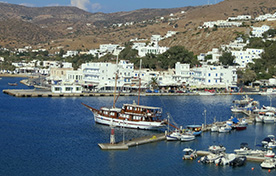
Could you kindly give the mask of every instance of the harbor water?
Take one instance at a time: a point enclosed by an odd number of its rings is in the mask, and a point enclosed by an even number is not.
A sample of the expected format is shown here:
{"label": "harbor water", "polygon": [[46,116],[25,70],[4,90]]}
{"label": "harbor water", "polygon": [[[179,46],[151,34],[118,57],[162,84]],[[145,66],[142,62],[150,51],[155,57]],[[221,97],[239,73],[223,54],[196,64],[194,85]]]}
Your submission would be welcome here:
{"label": "harbor water", "polygon": [[[87,97],[29,98],[18,98],[1,93],[3,89],[16,89],[29,88],[21,84],[17,86],[8,86],[9,82],[18,82],[23,78],[1,78],[0,83],[1,92],[0,97],[0,175],[7,176],[33,176],[64,175],[68,176],[83,175],[118,175],[122,176],[137,175],[247,175],[276,175],[276,169],[269,172],[261,168],[259,162],[246,162],[245,166],[240,167],[220,166],[198,163],[198,159],[190,161],[182,161],[183,149],[189,147],[198,150],[207,150],[210,145],[221,144],[225,146],[228,153],[240,147],[240,143],[247,142],[251,148],[255,148],[256,144],[260,144],[262,139],[271,134],[276,135],[275,124],[249,124],[246,130],[240,131],[233,131],[229,134],[205,132],[194,141],[188,142],[171,142],[163,141],[132,147],[127,150],[117,151],[103,151],[98,147],[97,143],[109,143],[110,127],[101,125],[95,124],[92,113],[80,103],[82,102],[96,108],[108,105],[112,106],[113,97]],[[163,107],[164,116],[168,111],[176,123],[184,127],[190,124],[203,124],[205,120],[204,109],[206,109],[206,118],[207,124],[212,123],[215,116],[217,121],[224,121],[232,117],[243,117],[243,114],[231,114],[230,108],[234,99],[241,99],[241,95],[223,95],[219,96],[141,96],[140,104]],[[126,140],[137,137],[153,135],[159,132],[153,131],[135,130],[119,128],[115,128],[115,141],[122,141],[124,136]],[[251,98],[260,102],[260,105],[270,105],[270,99],[266,96],[252,95]],[[116,107],[121,107],[123,103],[132,103],[138,97],[119,97]],[[272,97],[272,105],[276,106],[276,97]]]}

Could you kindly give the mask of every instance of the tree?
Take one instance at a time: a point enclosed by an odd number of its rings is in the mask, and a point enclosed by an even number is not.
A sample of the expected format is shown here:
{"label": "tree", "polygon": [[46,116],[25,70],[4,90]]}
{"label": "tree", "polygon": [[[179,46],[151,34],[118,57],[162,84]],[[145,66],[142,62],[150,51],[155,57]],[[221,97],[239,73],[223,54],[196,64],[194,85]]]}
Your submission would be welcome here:
{"label": "tree", "polygon": [[231,66],[236,64],[233,62],[235,58],[234,55],[233,57],[231,52],[223,52],[222,56],[219,57],[219,61],[223,64],[221,65],[226,65]]}
{"label": "tree", "polygon": [[124,59],[129,60],[135,58],[137,58],[138,54],[138,51],[134,49],[131,48],[131,46],[128,46],[126,47],[120,52],[119,57],[120,59]]}
{"label": "tree", "polygon": [[243,83],[247,85],[252,82],[256,80],[257,76],[255,72],[253,70],[247,69],[243,72],[242,73],[241,79]]}
{"label": "tree", "polygon": [[159,85],[156,77],[152,77],[148,84],[151,88],[156,89],[160,88],[159,87]]}

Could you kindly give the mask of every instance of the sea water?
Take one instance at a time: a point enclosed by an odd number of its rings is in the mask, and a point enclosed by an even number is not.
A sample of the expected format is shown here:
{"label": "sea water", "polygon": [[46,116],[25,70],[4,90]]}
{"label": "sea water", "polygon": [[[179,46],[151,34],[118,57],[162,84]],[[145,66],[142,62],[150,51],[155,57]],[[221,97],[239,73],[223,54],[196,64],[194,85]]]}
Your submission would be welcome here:
{"label": "sea water", "polygon": [[[212,164],[203,164],[197,162],[199,158],[190,161],[182,160],[183,150],[186,146],[198,150],[207,150],[209,146],[221,144],[225,146],[228,153],[239,147],[241,142],[247,142],[252,149],[264,138],[270,134],[276,135],[275,124],[250,124],[245,131],[233,131],[229,134],[205,132],[193,141],[189,142],[171,142],[163,141],[132,147],[124,151],[103,151],[98,147],[97,143],[109,143],[110,127],[101,125],[95,124],[92,113],[80,103],[82,102],[96,108],[107,105],[111,106],[113,102],[113,97],[86,97],[30,98],[17,98],[0,92],[0,175],[6,176],[13,175],[39,176],[58,175],[118,175],[122,176],[137,175],[247,175],[276,175],[276,170],[269,172],[260,168],[260,163],[247,161],[245,166],[233,168],[229,166],[216,166]],[[232,117],[243,117],[244,115],[231,114],[230,108],[234,99],[241,99],[242,95],[222,95],[220,96],[144,96],[140,100],[140,104],[163,107],[163,114],[170,113],[175,122],[184,127],[190,124],[203,124],[205,120],[204,110],[206,109],[206,123],[211,124],[215,116],[217,121],[224,121]],[[119,128],[115,128],[115,141],[122,141],[124,135],[126,140],[136,137],[158,134],[156,131],[135,130]],[[3,78],[0,82],[0,90],[14,88],[19,89],[28,88],[21,84],[17,86],[8,86],[9,82],[18,82],[23,78]],[[260,105],[270,105],[270,99],[265,96],[252,95],[251,98],[260,102]],[[116,107],[121,107],[123,103],[132,103],[137,97],[119,97]],[[276,98],[272,97],[272,105],[276,105]]]}

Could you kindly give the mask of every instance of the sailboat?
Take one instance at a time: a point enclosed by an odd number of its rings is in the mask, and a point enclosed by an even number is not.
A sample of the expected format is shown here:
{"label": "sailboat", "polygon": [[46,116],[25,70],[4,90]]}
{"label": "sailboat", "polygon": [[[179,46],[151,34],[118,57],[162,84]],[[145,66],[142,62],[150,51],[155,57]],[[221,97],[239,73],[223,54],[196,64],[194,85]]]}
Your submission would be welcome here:
{"label": "sailboat", "polygon": [[[162,118],[162,107],[147,106],[139,104],[140,100],[140,92],[138,95],[138,103],[133,102],[133,104],[125,104],[120,108],[115,107],[116,99],[116,88],[118,73],[118,68],[116,72],[115,81],[114,98],[112,107],[101,107],[99,110],[83,103],[81,104],[86,107],[93,113],[95,122],[101,124],[108,125],[112,122],[115,126],[129,128],[138,129],[153,130],[157,130],[166,126],[166,120]],[[140,83],[141,85],[140,73],[139,75],[139,93],[140,91]],[[118,65],[118,57],[116,63]],[[140,70],[141,68],[141,60],[140,62]]]}

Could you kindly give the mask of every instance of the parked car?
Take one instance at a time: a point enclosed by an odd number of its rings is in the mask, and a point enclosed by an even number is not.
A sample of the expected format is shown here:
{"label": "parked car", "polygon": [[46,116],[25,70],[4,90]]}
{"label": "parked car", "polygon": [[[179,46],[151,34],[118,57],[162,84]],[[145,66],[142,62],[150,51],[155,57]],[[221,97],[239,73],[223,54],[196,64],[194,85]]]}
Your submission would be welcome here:
{"label": "parked car", "polygon": [[148,89],[144,92],[148,93],[152,93],[153,92],[149,89]]}
{"label": "parked car", "polygon": [[176,91],[176,93],[183,93],[185,92],[181,90],[177,90],[179,91]]}
{"label": "parked car", "polygon": [[175,93],[175,91],[173,90],[168,90],[169,93]]}

